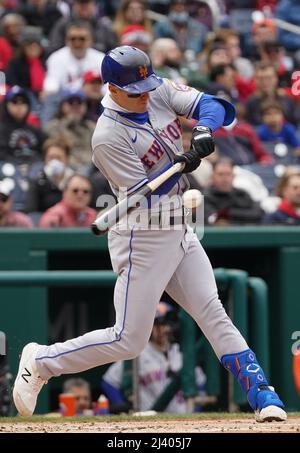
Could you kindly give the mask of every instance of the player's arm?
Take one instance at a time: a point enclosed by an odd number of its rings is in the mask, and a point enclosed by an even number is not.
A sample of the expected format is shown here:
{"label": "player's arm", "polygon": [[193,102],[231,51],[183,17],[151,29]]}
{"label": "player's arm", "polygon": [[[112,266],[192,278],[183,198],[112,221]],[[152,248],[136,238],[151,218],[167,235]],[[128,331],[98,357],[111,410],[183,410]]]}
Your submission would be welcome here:
{"label": "player's arm", "polygon": [[231,124],[235,117],[235,108],[231,103],[221,98],[215,96],[207,95],[187,86],[179,85],[169,81],[165,81],[161,90],[161,94],[164,99],[178,115],[198,120],[198,124],[194,128],[192,132],[191,150],[184,154],[176,156],[174,162],[185,162],[185,167],[183,172],[187,173],[193,171],[199,166],[201,159],[211,154],[214,150],[213,132],[221,126]]}
{"label": "player's arm", "polygon": [[201,159],[207,157],[214,151],[215,147],[213,136],[213,132],[220,127],[231,123],[235,117],[235,110],[233,105],[227,101],[220,98],[204,94],[200,98],[193,113],[192,118],[197,119],[199,123],[192,129],[191,150],[182,155],[177,155],[174,160],[174,162],[185,162],[186,164],[183,172],[187,173],[195,170],[201,164]]}

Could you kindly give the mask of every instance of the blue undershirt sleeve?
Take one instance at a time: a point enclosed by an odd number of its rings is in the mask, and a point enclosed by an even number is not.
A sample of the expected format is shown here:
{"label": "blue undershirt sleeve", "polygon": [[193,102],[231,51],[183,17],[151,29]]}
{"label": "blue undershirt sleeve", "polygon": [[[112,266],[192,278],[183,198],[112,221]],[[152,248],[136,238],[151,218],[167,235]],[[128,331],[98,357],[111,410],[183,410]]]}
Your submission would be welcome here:
{"label": "blue undershirt sleeve", "polygon": [[206,94],[203,94],[200,99],[194,111],[193,115],[193,119],[199,120],[198,125],[206,126],[210,128],[213,132],[219,128],[219,127],[224,126],[231,124],[235,117],[235,107],[228,101],[219,97]]}

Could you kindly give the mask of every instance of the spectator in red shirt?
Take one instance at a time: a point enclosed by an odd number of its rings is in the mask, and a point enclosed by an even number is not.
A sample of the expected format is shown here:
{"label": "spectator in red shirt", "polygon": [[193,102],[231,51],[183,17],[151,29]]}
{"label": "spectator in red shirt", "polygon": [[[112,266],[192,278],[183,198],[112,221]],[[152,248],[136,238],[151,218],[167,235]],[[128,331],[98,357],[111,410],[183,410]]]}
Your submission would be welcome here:
{"label": "spectator in red shirt", "polygon": [[29,228],[34,226],[30,218],[26,215],[20,212],[16,212],[12,211],[12,190],[13,188],[9,181],[2,180],[0,183],[0,228],[5,227],[16,227]]}
{"label": "spectator in red shirt", "polygon": [[81,175],[75,174],[68,181],[64,190],[62,200],[46,211],[40,220],[39,226],[48,228],[55,227],[89,227],[96,217],[96,211],[88,206],[90,204],[92,187],[90,180],[86,177]]}

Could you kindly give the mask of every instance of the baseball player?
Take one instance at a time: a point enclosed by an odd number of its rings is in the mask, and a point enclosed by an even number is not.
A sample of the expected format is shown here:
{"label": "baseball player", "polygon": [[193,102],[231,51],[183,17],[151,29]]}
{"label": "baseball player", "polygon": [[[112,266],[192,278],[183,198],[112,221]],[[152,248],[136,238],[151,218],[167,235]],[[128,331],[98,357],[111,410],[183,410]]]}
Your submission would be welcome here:
{"label": "baseball player", "polygon": [[[193,232],[184,222],[181,203],[181,194],[189,187],[185,174],[195,170],[203,159],[214,151],[213,133],[219,126],[231,124],[235,115],[234,107],[227,101],[157,77],[154,72],[149,57],[143,52],[133,47],[123,46],[112,50],[104,57],[101,68],[103,81],[108,84],[108,91],[102,102],[104,110],[97,123],[92,142],[94,163],[109,181],[113,191],[120,198],[132,193],[175,162],[185,163],[183,172],[177,174],[157,190],[162,199],[157,205],[161,212],[170,208],[168,200],[173,195],[169,229],[151,228],[144,216],[145,225],[136,227],[134,211],[129,215],[128,228],[112,227],[108,236],[110,254],[113,268],[118,275],[114,296],[116,315],[115,326],[90,332],[77,338],[47,346],[30,343],[23,349],[13,393],[15,405],[21,415],[31,415],[34,411],[38,394],[44,384],[52,377],[79,372],[114,361],[134,358],[144,349],[149,339],[157,306],[164,290],[193,317],[208,339],[221,363],[235,376],[245,393],[258,421],[286,420],[287,415],[283,409],[284,405],[268,382],[253,352],[227,315],[219,299],[213,272],[209,259]],[[179,116],[196,119],[198,123],[192,132],[191,150],[183,154]],[[182,228],[170,227],[181,222]]]}

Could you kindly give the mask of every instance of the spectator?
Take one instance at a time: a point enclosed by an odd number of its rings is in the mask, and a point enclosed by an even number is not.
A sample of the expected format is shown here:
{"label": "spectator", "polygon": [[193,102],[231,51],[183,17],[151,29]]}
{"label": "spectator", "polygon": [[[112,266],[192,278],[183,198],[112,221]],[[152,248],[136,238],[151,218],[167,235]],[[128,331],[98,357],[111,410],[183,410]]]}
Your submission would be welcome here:
{"label": "spectator", "polygon": [[219,64],[212,67],[210,74],[210,79],[212,83],[209,90],[210,93],[214,93],[223,98],[225,93],[228,96],[233,100],[237,101],[239,95],[236,86],[236,70],[232,64]]}
{"label": "spectator", "polygon": [[285,173],[279,181],[277,190],[277,194],[281,197],[281,201],[276,211],[270,214],[267,214],[263,222],[267,224],[295,225],[300,225],[300,172],[298,171],[290,173],[292,172]]}
{"label": "spectator", "polygon": [[72,150],[70,156],[70,165],[76,170],[81,169],[81,167],[90,164],[91,156],[91,138],[96,124],[86,118],[87,110],[87,105],[84,93],[80,90],[65,90],[62,95],[62,97],[59,110],[55,118],[46,125],[45,129],[50,136],[54,138],[58,136],[65,136],[72,145]]}
{"label": "spectator", "polygon": [[54,1],[42,0],[27,0],[27,2],[22,3],[18,9],[19,14],[25,19],[27,24],[31,26],[38,27],[42,29],[44,35],[48,37],[49,34],[52,28],[62,15]]}
{"label": "spectator", "polygon": [[86,117],[87,119],[96,123],[99,117],[103,110],[102,106],[101,101],[103,97],[103,82],[99,71],[88,71],[84,74],[83,81],[83,85],[82,89],[86,99],[87,107]]}
{"label": "spectator", "polygon": [[20,14],[10,13],[4,16],[0,21],[0,26],[2,37],[5,41],[6,44],[10,50],[11,58],[19,46],[19,42],[22,34],[24,30],[25,24],[24,18]]}
{"label": "spectator", "polygon": [[10,62],[6,74],[6,83],[11,86],[18,85],[32,92],[38,96],[42,90],[46,71],[45,66],[44,51],[41,42],[42,37],[39,33],[25,32],[22,36],[20,42],[20,48],[17,53],[17,54]]}
{"label": "spectator", "polygon": [[296,105],[291,98],[287,96],[283,89],[278,88],[278,76],[275,67],[268,63],[258,63],[255,72],[255,82],[256,88],[255,92],[251,95],[246,104],[248,121],[253,125],[258,126],[262,123],[261,107],[264,102],[268,100],[276,100],[282,107],[285,119],[292,124],[297,125],[299,118],[299,112]]}
{"label": "spectator", "polygon": [[20,212],[16,212],[12,211],[12,187],[7,181],[3,180],[0,183],[0,228],[15,227],[26,228],[30,228],[34,226],[30,218],[26,215]]}
{"label": "spectator", "polygon": [[275,40],[271,40],[264,42],[260,49],[260,54],[261,62],[264,63],[273,65],[275,67],[278,77],[280,87],[289,88],[291,84],[291,80],[292,72],[294,68],[294,61],[292,57],[287,55],[284,48],[279,41]]}
{"label": "spectator", "polygon": [[233,181],[234,175],[233,168],[233,164],[230,159],[224,158],[213,164],[212,185],[204,191],[205,200],[204,209],[205,223],[211,225],[219,226],[234,225],[257,224],[261,223],[262,211],[258,204],[251,199],[248,193],[241,189],[237,189],[233,187]]}
{"label": "spectator", "polygon": [[68,165],[71,149],[70,144],[61,137],[56,139],[48,138],[43,145],[44,163],[43,167],[35,179],[30,182],[25,208],[26,212],[35,213],[42,213],[60,201],[62,197],[63,189],[67,181],[74,172]]}
{"label": "spectator", "polygon": [[72,394],[75,398],[75,416],[87,415],[91,415],[91,393],[90,384],[85,380],[81,378],[70,378],[64,382],[63,387],[63,393]]}
{"label": "spectator", "polygon": [[39,224],[42,227],[50,228],[55,227],[61,227],[65,228],[70,227],[89,227],[96,217],[96,211],[89,207],[91,196],[92,187],[90,181],[87,177],[81,175],[75,174],[68,181],[64,189],[62,201],[56,204],[45,212],[41,218]]}
{"label": "spectator", "polygon": [[142,25],[131,25],[124,28],[122,35],[120,39],[120,45],[127,45],[135,47],[147,53],[149,53],[150,46],[153,40],[152,34],[146,30],[146,28]]}
{"label": "spectator", "polygon": [[49,48],[50,52],[54,52],[64,46],[67,31],[71,23],[80,21],[85,23],[91,30],[93,41],[93,47],[102,52],[106,52],[115,46],[117,42],[116,36],[112,29],[111,21],[106,17],[98,18],[96,2],[93,0],[74,0],[70,17],[63,17],[59,19],[52,29],[50,35],[50,41]]}
{"label": "spectator", "polygon": [[202,60],[203,71],[209,76],[212,69],[216,66],[221,65],[225,65],[230,64],[230,61],[227,50],[225,46],[222,42],[213,42],[208,45],[202,54]]}
{"label": "spectator", "polygon": [[208,31],[207,27],[203,24],[190,17],[185,0],[172,0],[170,4],[169,13],[167,19],[156,23],[154,30],[156,38],[170,38],[175,40],[178,44],[182,52],[185,52],[186,50],[193,51],[195,55],[202,51],[203,47]]}
{"label": "spectator", "polygon": [[260,50],[264,43],[268,41],[277,39],[277,30],[275,22],[271,19],[267,18],[263,19],[253,22],[252,35],[249,40],[246,47],[246,55],[253,61],[258,61],[260,58]]}
{"label": "spectator", "polygon": [[[172,334],[172,310],[170,305],[163,302],[160,302],[156,312],[154,323],[149,342],[144,350],[138,358],[139,406],[139,410],[144,411],[151,409],[153,405],[171,381],[172,377],[182,368],[182,355],[180,351],[178,343],[171,342],[170,338]],[[111,412],[115,413],[129,409],[132,396],[132,385],[128,385],[124,382],[126,362],[119,361],[111,365],[102,378],[101,385],[103,391],[109,399]],[[166,412],[175,413],[185,413],[187,408],[182,391],[178,391],[165,409]],[[203,388],[206,379],[202,370],[201,384]]]}
{"label": "spectator", "polygon": [[132,26],[143,26],[146,31],[152,36],[152,28],[150,20],[146,17],[146,4],[144,0],[122,0],[122,1],[117,11],[115,20],[114,25],[114,29],[120,41],[127,27]]}
{"label": "spectator", "polygon": [[279,143],[283,143],[288,146],[291,147],[296,155],[300,155],[300,141],[295,126],[287,122],[285,122],[282,107],[279,103],[270,101],[262,105],[261,109],[263,124],[256,129],[261,140],[267,142]]}
{"label": "spectator", "polygon": [[53,53],[48,59],[46,63],[47,67],[47,72],[44,87],[45,94],[55,93],[62,89],[71,88],[81,88],[83,81],[83,76],[86,71],[91,70],[99,70],[100,65],[104,56],[103,53],[91,48],[92,42],[92,38],[90,26],[84,22],[75,22],[69,24],[66,33],[66,46]]}
{"label": "spectator", "polygon": [[268,164],[272,162],[272,158],[264,148],[254,128],[244,119],[245,115],[245,110],[242,104],[236,104],[237,116],[237,121],[226,127],[219,128],[215,133],[215,140],[220,156],[227,157],[231,159],[235,165],[248,165],[256,162],[264,164]]}
{"label": "spectator", "polygon": [[28,93],[22,88],[18,86],[14,86],[6,94],[3,104],[3,108],[0,126],[0,161],[7,161],[19,165],[24,165],[29,166],[34,162],[40,161],[42,157],[42,147],[43,143],[47,137],[46,134],[39,129],[27,123],[30,113],[30,101]]}
{"label": "spectator", "polygon": [[151,58],[156,72],[158,76],[162,77],[167,78],[177,83],[185,84],[188,81],[184,78],[181,73],[181,64],[183,57],[182,53],[177,44],[176,41],[170,38],[161,38],[154,41],[153,45],[151,47]]}
{"label": "spectator", "polygon": [[240,38],[238,32],[232,29],[221,28],[216,35],[216,40],[223,42],[226,48],[227,52],[230,62],[236,69],[239,74],[243,79],[248,80],[252,78],[254,72],[254,68],[250,60],[241,56]]}

